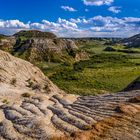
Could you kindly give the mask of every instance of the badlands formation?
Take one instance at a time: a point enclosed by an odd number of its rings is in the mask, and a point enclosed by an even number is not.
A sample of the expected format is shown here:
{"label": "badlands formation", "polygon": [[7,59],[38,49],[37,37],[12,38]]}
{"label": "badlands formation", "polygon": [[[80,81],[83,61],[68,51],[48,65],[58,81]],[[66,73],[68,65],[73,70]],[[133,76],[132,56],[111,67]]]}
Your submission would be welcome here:
{"label": "badlands formation", "polygon": [[123,92],[112,94],[106,94],[94,96],[79,96],[67,94],[62,91],[49,80],[38,68],[26,61],[16,58],[5,52],[0,51],[0,140],[68,140],[126,140],[140,140],[140,91],[136,90],[127,92]]}

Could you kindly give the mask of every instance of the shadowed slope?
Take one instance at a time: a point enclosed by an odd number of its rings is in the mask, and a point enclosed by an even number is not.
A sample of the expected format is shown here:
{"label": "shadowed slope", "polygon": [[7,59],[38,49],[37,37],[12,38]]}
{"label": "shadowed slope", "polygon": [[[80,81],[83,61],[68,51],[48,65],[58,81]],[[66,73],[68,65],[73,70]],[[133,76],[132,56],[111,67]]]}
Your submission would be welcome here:
{"label": "shadowed slope", "polygon": [[129,38],[127,38],[123,40],[122,39],[122,43],[128,47],[132,48],[130,47],[139,48],[140,46],[140,34],[136,34],[138,35],[135,35]]}
{"label": "shadowed slope", "polygon": [[138,78],[128,85],[123,91],[129,91],[136,90],[140,90],[140,77],[138,77]]}

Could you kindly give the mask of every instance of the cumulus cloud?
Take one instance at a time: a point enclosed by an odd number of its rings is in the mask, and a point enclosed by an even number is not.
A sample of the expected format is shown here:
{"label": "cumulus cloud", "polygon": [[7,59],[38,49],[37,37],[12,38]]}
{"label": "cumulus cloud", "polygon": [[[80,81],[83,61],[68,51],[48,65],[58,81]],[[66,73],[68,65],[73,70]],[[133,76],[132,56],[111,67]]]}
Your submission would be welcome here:
{"label": "cumulus cloud", "polygon": [[140,33],[140,18],[128,17],[120,18],[108,16],[109,17],[104,17],[99,15],[88,19],[83,17],[81,18],[71,19],[65,20],[67,19],[57,18],[59,19],[55,22],[51,22],[47,20],[43,20],[40,22],[33,22],[24,23],[18,20],[0,20],[0,33],[8,34],[12,34],[18,31],[23,30],[35,29],[43,31],[47,31],[52,32],[56,34],[61,37],[127,37],[135,34]]}
{"label": "cumulus cloud", "polygon": [[112,12],[117,14],[121,12],[121,7],[116,6],[112,6],[107,9]]}
{"label": "cumulus cloud", "polygon": [[89,9],[85,9],[85,12],[89,12]]}
{"label": "cumulus cloud", "polygon": [[0,33],[3,34],[9,34],[7,35],[12,34],[21,30],[29,29],[30,27],[29,23],[24,23],[18,20],[4,20],[0,19]]}
{"label": "cumulus cloud", "polygon": [[59,18],[58,21],[59,24],[64,26],[64,25],[69,27],[78,28],[76,24],[76,23],[71,22],[67,20]]}
{"label": "cumulus cloud", "polygon": [[62,9],[66,11],[72,12],[76,12],[77,10],[72,7],[66,6],[61,6]]}
{"label": "cumulus cloud", "polygon": [[23,24],[25,23],[18,21],[20,20],[9,20],[3,21],[5,20],[0,20],[0,28],[5,28],[3,27],[8,28],[29,28],[29,24]]}
{"label": "cumulus cloud", "polygon": [[113,0],[83,0],[84,4],[87,5],[94,6],[92,5],[97,6],[106,5],[110,5],[115,1]]}

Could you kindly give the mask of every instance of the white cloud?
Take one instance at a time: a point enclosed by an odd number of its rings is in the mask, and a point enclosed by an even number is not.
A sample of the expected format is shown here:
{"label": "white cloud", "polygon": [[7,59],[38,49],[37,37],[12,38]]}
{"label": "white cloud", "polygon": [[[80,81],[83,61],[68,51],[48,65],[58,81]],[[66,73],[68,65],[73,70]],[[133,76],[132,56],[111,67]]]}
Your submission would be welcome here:
{"label": "white cloud", "polygon": [[72,12],[76,12],[77,10],[72,7],[66,6],[61,6],[62,9],[66,11]]}
{"label": "white cloud", "polygon": [[0,20],[0,28],[4,28],[2,27],[9,28],[29,28],[29,24],[23,24],[25,23],[18,21],[20,20],[9,20],[3,21],[5,20]]}
{"label": "white cloud", "polygon": [[85,9],[85,12],[89,12],[89,9]]}
{"label": "white cloud", "polygon": [[64,37],[110,37],[127,37],[135,34],[140,33],[140,18],[128,17],[121,18],[113,17],[109,16],[105,17],[99,15],[88,19],[83,17],[75,19],[70,19],[68,20],[60,18],[55,22],[51,22],[47,20],[43,20],[40,22],[33,22],[24,23],[18,20],[0,20],[0,33],[8,34],[12,34],[18,31],[22,30],[37,29],[37,30],[53,32],[59,36]]}
{"label": "white cloud", "polygon": [[78,28],[76,24],[76,23],[68,21],[68,20],[63,19],[59,18],[58,20],[58,24],[59,22],[61,26],[63,25],[64,27],[64,25],[76,28]]}
{"label": "white cloud", "polygon": [[121,12],[121,7],[116,6],[112,6],[107,9],[112,12],[117,14]]}
{"label": "white cloud", "polygon": [[110,5],[115,1],[113,0],[83,0],[84,4],[87,5],[94,6],[92,5],[97,6],[106,5]]}

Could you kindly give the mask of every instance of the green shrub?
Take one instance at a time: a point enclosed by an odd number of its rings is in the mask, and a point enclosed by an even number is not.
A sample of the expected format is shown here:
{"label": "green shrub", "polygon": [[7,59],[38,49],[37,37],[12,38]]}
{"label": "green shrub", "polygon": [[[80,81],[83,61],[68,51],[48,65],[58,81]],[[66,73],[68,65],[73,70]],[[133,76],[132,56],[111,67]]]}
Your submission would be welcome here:
{"label": "green shrub", "polygon": [[40,85],[36,84],[35,83],[32,87],[33,90],[40,90],[41,89]]}
{"label": "green shrub", "polygon": [[5,98],[2,102],[2,103],[7,104],[9,104],[9,101],[6,99]]}
{"label": "green shrub", "polygon": [[28,86],[27,84],[28,87],[32,87],[34,84],[30,79],[28,82]]}
{"label": "green shrub", "polygon": [[16,78],[14,78],[11,80],[11,84],[15,86],[17,81]]}
{"label": "green shrub", "polygon": [[83,128],[84,130],[88,130],[92,129],[92,126],[88,125],[84,125]]}
{"label": "green shrub", "polygon": [[36,82],[35,84],[35,80],[33,81],[30,79],[27,80],[28,84],[27,87],[32,88],[34,90],[38,90],[36,89],[40,90],[41,89],[40,84],[39,86]]}
{"label": "green shrub", "polygon": [[30,98],[31,96],[31,94],[26,92],[25,94],[24,92],[21,96],[25,98]]}

